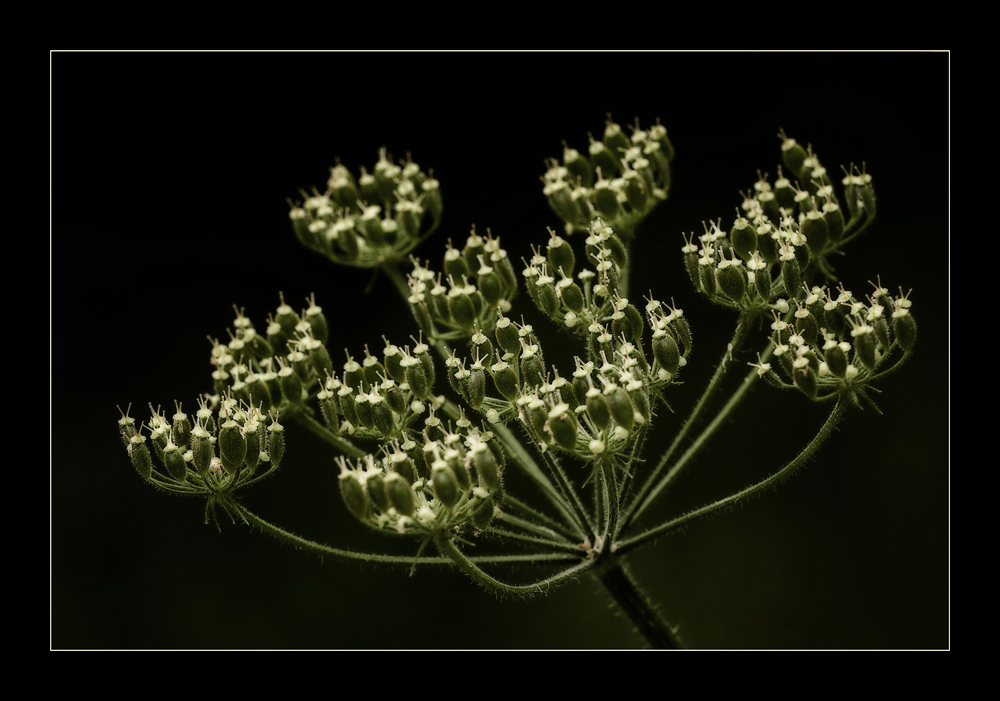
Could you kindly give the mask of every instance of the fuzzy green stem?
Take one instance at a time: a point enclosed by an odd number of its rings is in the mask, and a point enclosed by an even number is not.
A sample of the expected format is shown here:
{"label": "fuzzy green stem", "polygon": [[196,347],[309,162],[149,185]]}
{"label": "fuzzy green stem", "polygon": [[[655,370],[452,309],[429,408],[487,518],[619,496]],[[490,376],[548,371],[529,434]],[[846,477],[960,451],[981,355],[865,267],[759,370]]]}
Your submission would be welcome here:
{"label": "fuzzy green stem", "polygon": [[725,508],[729,507],[754,496],[769,488],[775,487],[787,479],[810,458],[814,455],[819,448],[832,433],[843,417],[846,410],[846,403],[842,398],[836,404],[825,422],[809,444],[789,463],[767,478],[737,493],[695,510],[651,529],[636,536],[612,544],[612,552],[620,554],[630,551],[650,540]]}
{"label": "fuzzy green stem", "polygon": [[353,458],[361,458],[368,454],[368,451],[355,445],[349,441],[334,433],[308,413],[303,410],[289,415],[291,419],[308,429],[312,433],[337,449],[340,453]]}
{"label": "fuzzy green stem", "polygon": [[731,356],[740,350],[748,333],[749,319],[741,314],[732,339],[712,378],[691,413],[667,450],[662,456],[650,475],[625,511],[620,523],[619,531],[626,527],[649,505],[651,498],[647,498],[647,493],[657,484],[657,491],[662,488],[656,481],[699,418],[713,396],[721,387],[722,380],[732,363]]}
{"label": "fuzzy green stem", "polygon": [[623,561],[616,559],[612,564],[605,568],[596,576],[609,594],[622,609],[653,649],[681,649],[683,645],[675,630],[665,621],[631,575]]}
{"label": "fuzzy green stem", "polygon": [[574,579],[580,574],[594,566],[594,560],[585,560],[548,578],[526,585],[511,585],[496,579],[485,572],[480,568],[469,558],[462,553],[446,535],[442,535],[434,541],[440,552],[452,561],[475,581],[484,587],[493,591],[498,594],[509,594],[525,596],[548,591],[552,588],[565,583]]}

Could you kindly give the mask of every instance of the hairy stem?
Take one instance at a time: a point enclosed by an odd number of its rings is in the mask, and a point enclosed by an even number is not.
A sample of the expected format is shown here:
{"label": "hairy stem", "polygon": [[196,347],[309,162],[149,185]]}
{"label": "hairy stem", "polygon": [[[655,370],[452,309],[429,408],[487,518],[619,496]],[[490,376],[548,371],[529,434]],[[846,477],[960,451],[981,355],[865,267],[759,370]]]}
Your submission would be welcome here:
{"label": "hairy stem", "polygon": [[656,481],[699,418],[713,396],[721,387],[722,381],[732,363],[731,356],[740,350],[746,338],[750,320],[741,314],[732,339],[712,378],[697,403],[668,449],[661,457],[647,480],[626,509],[619,523],[619,532],[630,524],[651,502],[652,497],[647,498],[647,493],[657,484],[657,491],[663,488]]}
{"label": "hairy stem", "polygon": [[612,564],[603,569],[597,576],[604,588],[626,614],[653,649],[681,649],[683,645],[675,630],[665,621],[631,575],[624,562],[617,558]]}
{"label": "hairy stem", "polygon": [[657,537],[754,496],[767,489],[775,487],[788,478],[809,459],[814,455],[819,448],[832,433],[843,417],[846,409],[845,401],[841,399],[836,404],[827,419],[809,444],[791,461],[772,475],[734,494],[655,527],[636,536],[611,544],[612,552],[619,554],[627,552]]}

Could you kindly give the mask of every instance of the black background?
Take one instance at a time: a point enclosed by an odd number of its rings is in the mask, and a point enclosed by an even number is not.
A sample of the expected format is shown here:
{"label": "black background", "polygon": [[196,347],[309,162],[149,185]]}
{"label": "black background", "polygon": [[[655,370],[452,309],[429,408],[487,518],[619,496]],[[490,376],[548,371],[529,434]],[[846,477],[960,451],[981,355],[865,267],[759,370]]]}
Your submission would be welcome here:
{"label": "black background", "polygon": [[[455,571],[391,569],[318,559],[227,521],[221,533],[202,524],[202,503],[157,493],[136,476],[117,435],[118,405],[147,421],[146,403],[194,408],[196,396],[210,387],[207,335],[224,338],[236,303],[260,326],[278,304],[278,290],[295,307],[314,291],[334,330],[330,349],[380,349],[382,333],[403,345],[416,327],[386,280],[364,295],[369,273],[335,267],[297,245],[288,225],[286,199],[324,181],[336,158],[353,170],[374,165],[381,145],[399,159],[407,152],[441,181],[446,214],[442,228],[419,252],[438,268],[447,238],[461,244],[472,224],[499,237],[516,262],[557,223],[540,192],[545,158],[562,155],[562,139],[582,150],[611,113],[622,125],[661,118],[677,150],[671,196],[640,232],[632,290],[676,301],[689,317],[696,338],[692,363],[658,421],[661,445],[682,419],[721,355],[735,319],[695,296],[681,266],[681,232],[701,232],[702,221],[722,217],[726,227],[759,169],[774,175],[780,158],[778,129],[813,147],[829,170],[862,160],[875,179],[879,221],[837,265],[847,288],[864,295],[877,274],[890,289],[910,289],[919,330],[917,352],[907,367],[881,385],[883,413],[853,412],[814,462],[779,490],[639,551],[630,560],[636,574],[691,646],[707,648],[941,648],[949,646],[949,353],[949,56],[942,53],[519,54],[401,53],[53,53],[52,57],[51,342],[51,645],[56,648],[632,648],[644,643],[588,578],[530,600],[497,600]],[[676,515],[757,481],[797,453],[824,419],[824,409],[761,385],[659,507],[663,516]],[[283,474],[245,496],[245,504],[268,520],[321,542],[358,549],[414,551],[367,532],[349,518],[338,495],[332,458],[312,437],[293,427]],[[546,329],[542,347],[558,348],[566,337]],[[531,303],[522,295],[514,309],[532,321]]]}

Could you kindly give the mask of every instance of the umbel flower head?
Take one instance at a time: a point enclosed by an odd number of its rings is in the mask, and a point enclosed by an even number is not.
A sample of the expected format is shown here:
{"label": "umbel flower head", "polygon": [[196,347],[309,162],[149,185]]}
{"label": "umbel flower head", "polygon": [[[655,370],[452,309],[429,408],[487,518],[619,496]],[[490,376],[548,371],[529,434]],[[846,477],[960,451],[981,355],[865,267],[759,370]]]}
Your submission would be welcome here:
{"label": "umbel flower head", "polygon": [[847,394],[853,398],[868,398],[863,390],[902,364],[913,350],[916,337],[916,324],[910,311],[911,304],[907,294],[892,298],[886,289],[877,284],[873,293],[862,302],[841,285],[837,290],[815,285],[796,305],[793,313],[773,316],[771,340],[773,355],[777,360],[777,369],[770,363],[751,363],[761,376],[782,387],[795,387],[813,401],[823,401]]}
{"label": "umbel flower head", "polygon": [[637,120],[630,137],[609,115],[602,138],[597,140],[590,136],[590,144],[584,153],[565,145],[562,163],[552,158],[543,179],[543,191],[551,207],[563,221],[566,234],[589,230],[592,221],[599,217],[626,239],[631,240],[636,226],[657,204],[667,198],[671,180],[670,164],[674,156],[674,149],[668,138],[666,129],[658,122],[650,129],[641,129]]}
{"label": "umbel flower head", "polygon": [[321,193],[315,188],[311,194],[303,193],[304,201],[292,204],[289,216],[300,243],[336,263],[358,267],[376,267],[386,262],[403,261],[416,246],[430,235],[440,224],[442,209],[440,186],[432,173],[426,174],[409,159],[396,165],[383,147],[372,174],[363,169],[358,179],[345,167],[339,164],[332,168],[326,189]]}

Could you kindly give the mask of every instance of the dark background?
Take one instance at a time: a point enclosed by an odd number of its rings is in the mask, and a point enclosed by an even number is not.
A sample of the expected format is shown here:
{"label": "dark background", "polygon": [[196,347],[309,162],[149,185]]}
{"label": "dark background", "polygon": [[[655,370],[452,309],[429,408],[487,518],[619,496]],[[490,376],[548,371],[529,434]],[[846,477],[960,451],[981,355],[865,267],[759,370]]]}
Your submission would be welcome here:
{"label": "dark background", "polygon": [[[473,223],[498,235],[516,262],[557,223],[540,192],[545,158],[561,156],[562,140],[581,150],[602,131],[607,111],[623,125],[662,119],[677,150],[671,196],[640,233],[633,290],[678,302],[696,334],[693,361],[657,424],[661,444],[680,422],[722,353],[735,319],[695,296],[681,266],[681,232],[702,231],[702,221],[722,217],[726,227],[760,168],[774,176],[780,158],[778,129],[813,147],[829,170],[864,161],[875,180],[879,221],[837,265],[847,288],[864,295],[877,274],[889,289],[910,289],[919,330],[917,353],[905,369],[881,384],[883,414],[854,411],[814,461],[781,489],[639,551],[630,559],[635,572],[691,646],[709,648],[943,648],[949,646],[949,218],[949,56],[941,53],[566,54],[239,54],[53,53],[52,57],[51,345],[51,646],[55,648],[631,648],[644,643],[589,578],[530,600],[496,600],[457,572],[325,562],[226,521],[221,533],[202,524],[203,503],[158,493],[138,479],[117,436],[118,404],[145,422],[149,403],[194,409],[196,396],[210,387],[207,335],[224,338],[237,303],[261,326],[282,292],[294,307],[314,291],[334,330],[330,349],[380,349],[382,333],[403,344],[416,327],[385,280],[365,296],[369,273],[335,267],[298,246],[289,228],[286,199],[313,185],[322,186],[336,157],[355,172],[376,162],[380,145],[400,159],[408,152],[442,182],[444,226],[419,252],[438,268],[447,238],[461,245]],[[667,518],[756,482],[796,454],[823,421],[825,409],[761,385],[660,506]],[[348,516],[337,493],[332,458],[312,437],[293,427],[283,474],[245,496],[245,504],[270,521],[332,546],[413,552],[364,530]],[[525,294],[514,308],[533,319]]]}

